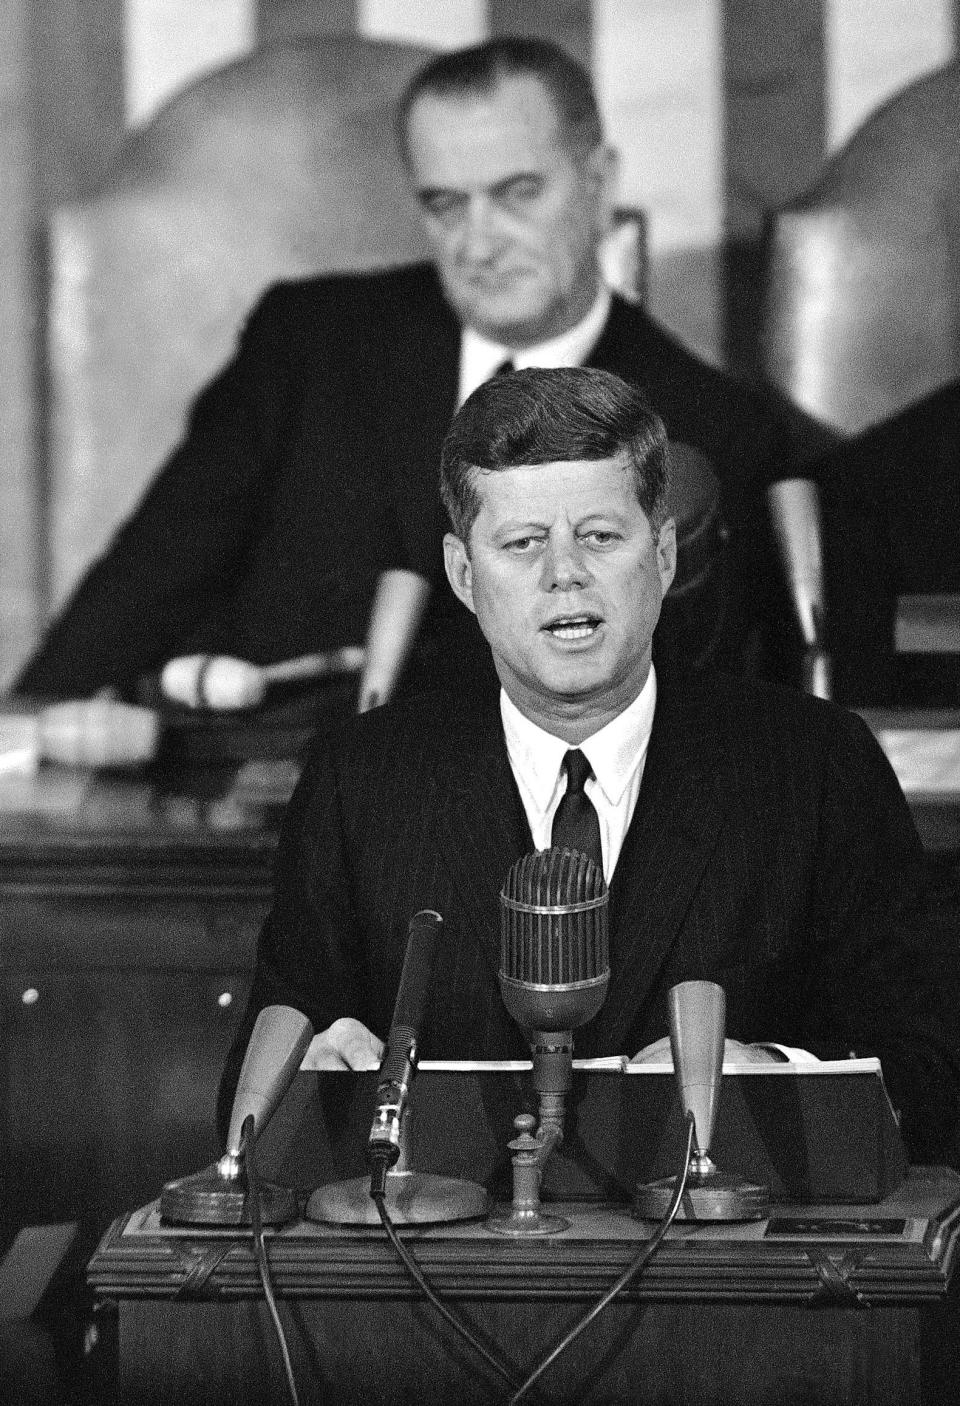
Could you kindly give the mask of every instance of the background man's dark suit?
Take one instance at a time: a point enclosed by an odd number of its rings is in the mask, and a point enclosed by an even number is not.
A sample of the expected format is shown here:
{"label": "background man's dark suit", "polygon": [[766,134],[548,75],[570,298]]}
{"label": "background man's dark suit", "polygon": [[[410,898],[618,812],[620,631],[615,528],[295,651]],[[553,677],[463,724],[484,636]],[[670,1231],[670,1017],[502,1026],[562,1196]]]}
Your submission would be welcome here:
{"label": "background man's dark suit", "polygon": [[[772,1038],[829,1057],[878,1053],[914,1156],[935,1158],[955,1126],[959,1071],[948,974],[931,965],[923,922],[921,853],[909,812],[892,772],[867,728],[852,715],[770,685],[747,691],[723,679],[693,684],[661,677],[654,727],[638,804],[611,885],[611,985],[601,1014],[576,1036],[579,1054],[633,1053],[667,1031],[665,996],[670,985],[687,978],[714,978],[728,993],[728,1035],[746,1041]],[[272,1001],[292,1004],[308,1013],[317,1031],[348,1014],[385,1038],[399,980],[410,916],[424,906],[441,912],[445,926],[421,1048],[427,1057],[524,1055],[521,1033],[505,1012],[498,989],[499,889],[510,865],[533,846],[505,749],[498,708],[430,695],[369,713],[313,754],[288,813],[280,848],[274,909],[263,934],[250,1005],[225,1075],[221,1106],[227,1106],[256,1011]]]}
{"label": "background man's dark suit", "polygon": [[897,595],[960,592],[960,382],[956,380],[836,448],[816,469],[823,498],[827,604],[837,697],[852,705],[883,704],[956,706],[960,699],[960,660],[955,656],[896,656],[892,647]]}
{"label": "background man's dark suit", "polygon": [[[310,280],[273,287],[251,315],[235,358],[196,400],[185,439],[104,557],[94,566],[18,681],[17,692],[51,696],[83,695],[109,683],[126,688],[177,653],[222,652],[264,663],[363,639],[377,575],[395,566],[419,571],[438,585],[424,658],[431,663],[429,640],[474,628],[443,581],[440,543],[444,527],[436,489],[440,447],[457,401],[460,330],[430,267],[417,267],[381,275]],[[726,520],[739,526],[755,519],[761,485],[789,469],[781,429],[758,398],[694,357],[642,311],[615,297],[610,319],[589,362],[643,384],[672,437],[704,453],[721,481]],[[737,573],[739,584],[773,574],[752,558]],[[739,606],[731,606],[730,636],[739,634]]]}

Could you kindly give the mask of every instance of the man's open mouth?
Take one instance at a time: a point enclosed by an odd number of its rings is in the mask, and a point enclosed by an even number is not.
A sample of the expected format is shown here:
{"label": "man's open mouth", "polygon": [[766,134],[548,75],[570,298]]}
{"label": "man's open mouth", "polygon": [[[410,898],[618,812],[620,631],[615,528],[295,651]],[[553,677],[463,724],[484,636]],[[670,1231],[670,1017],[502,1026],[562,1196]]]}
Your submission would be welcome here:
{"label": "man's open mouth", "polygon": [[579,614],[561,617],[547,624],[543,628],[556,639],[573,641],[589,638],[602,623],[601,618],[591,614]]}

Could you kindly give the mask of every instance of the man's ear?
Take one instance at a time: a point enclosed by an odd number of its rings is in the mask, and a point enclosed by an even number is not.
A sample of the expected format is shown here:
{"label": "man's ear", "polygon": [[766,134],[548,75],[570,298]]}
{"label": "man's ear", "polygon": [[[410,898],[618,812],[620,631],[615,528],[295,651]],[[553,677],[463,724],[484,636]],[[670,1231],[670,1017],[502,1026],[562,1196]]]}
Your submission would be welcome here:
{"label": "man's ear", "polygon": [[675,520],[671,517],[665,520],[659,530],[656,546],[657,567],[664,596],[673,582],[676,570],[676,559],[677,553]]}
{"label": "man's ear", "polygon": [[447,578],[455,595],[471,612],[475,613],[472,588],[472,568],[466,544],[455,534],[448,532],[443,538],[444,561]]}
{"label": "man's ear", "polygon": [[589,167],[597,185],[597,205],[601,233],[608,233],[612,226],[613,216],[617,203],[620,179],[620,154],[617,147],[604,143],[592,150],[587,159]]}

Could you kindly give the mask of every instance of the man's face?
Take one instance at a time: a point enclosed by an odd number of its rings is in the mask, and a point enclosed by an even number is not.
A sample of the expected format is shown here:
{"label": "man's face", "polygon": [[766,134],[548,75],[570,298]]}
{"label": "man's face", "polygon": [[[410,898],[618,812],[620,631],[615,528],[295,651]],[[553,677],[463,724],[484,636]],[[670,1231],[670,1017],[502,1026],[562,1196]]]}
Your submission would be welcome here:
{"label": "man's face", "polygon": [[675,534],[673,520],[667,520],[656,538],[636,495],[633,476],[625,457],[593,462],[564,462],[479,473],[476,484],[481,504],[466,545],[450,533],[445,540],[447,573],[455,593],[477,616],[507,693],[524,712],[536,718],[593,718],[600,724],[626,707],[641,690],[649,669],[653,631],[675,570]]}
{"label": "man's face", "polygon": [[537,78],[521,74],[503,79],[489,95],[421,96],[410,111],[407,129],[408,164],[434,260],[448,299],[461,321],[496,342],[519,348],[548,340],[576,324],[590,309],[598,288],[597,247],[608,225],[615,161],[606,147],[578,157],[562,144],[552,100]]}

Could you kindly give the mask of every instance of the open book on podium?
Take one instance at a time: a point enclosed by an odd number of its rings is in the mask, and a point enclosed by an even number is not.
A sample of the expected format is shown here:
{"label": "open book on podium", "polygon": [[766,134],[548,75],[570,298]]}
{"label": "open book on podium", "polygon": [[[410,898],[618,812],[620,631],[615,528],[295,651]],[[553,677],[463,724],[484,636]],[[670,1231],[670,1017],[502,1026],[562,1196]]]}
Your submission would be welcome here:
{"label": "open book on podium", "polygon": [[[835,1062],[725,1064],[711,1155],[723,1170],[769,1186],[773,1202],[875,1203],[895,1189],[906,1176],[907,1160],[878,1059],[850,1059]],[[625,1057],[575,1062],[563,1143],[547,1162],[542,1187],[544,1200],[630,1200],[636,1183],[675,1173],[682,1158],[684,1136],[675,1078],[669,1065],[629,1065]],[[415,1170],[477,1180],[500,1200],[510,1196],[510,1142],[517,1114],[538,1111],[528,1062],[422,1062],[413,1087],[405,1124],[408,1162]],[[302,1190],[366,1173],[365,1150],[374,1108],[378,1073],[300,1072],[258,1143],[262,1175]]]}

